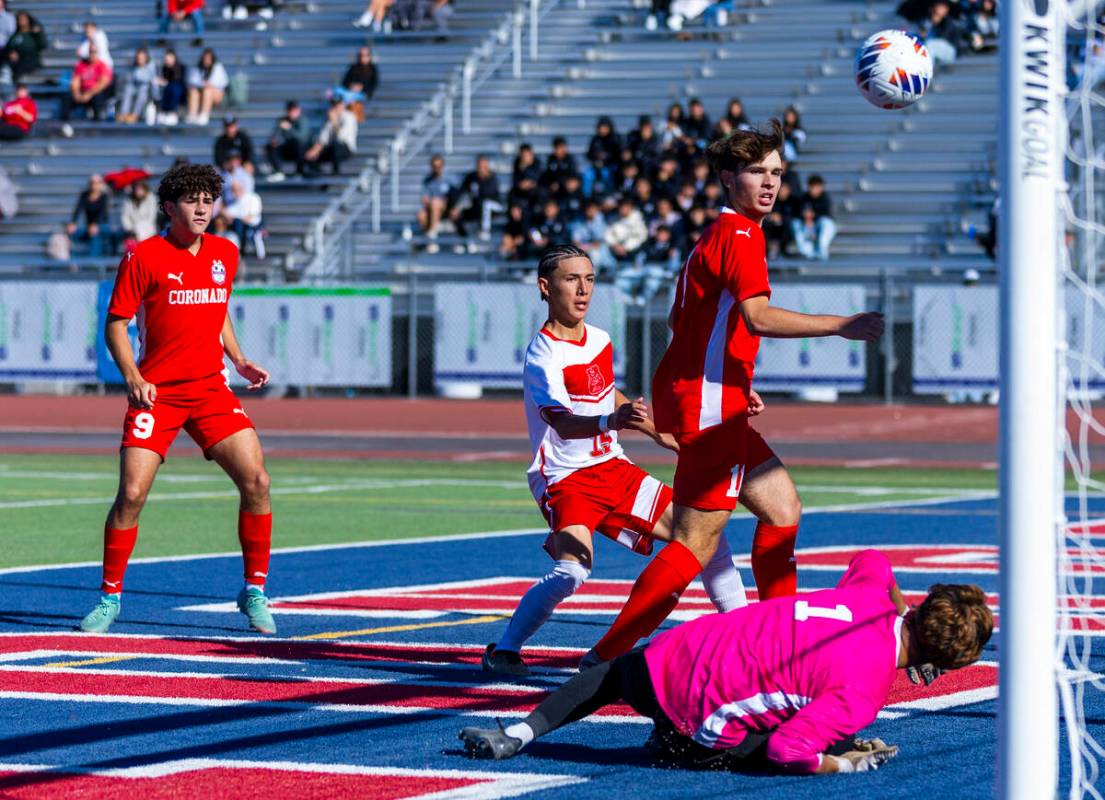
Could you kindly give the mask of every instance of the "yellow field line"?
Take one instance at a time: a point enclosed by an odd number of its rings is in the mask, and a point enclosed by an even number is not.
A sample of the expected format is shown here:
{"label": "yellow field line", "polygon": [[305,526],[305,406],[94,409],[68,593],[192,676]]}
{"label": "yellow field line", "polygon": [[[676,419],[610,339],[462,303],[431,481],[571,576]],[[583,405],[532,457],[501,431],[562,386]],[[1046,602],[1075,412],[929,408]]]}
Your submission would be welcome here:
{"label": "yellow field line", "polygon": [[486,615],[462,620],[400,625],[353,630],[324,632],[308,635],[291,637],[296,640],[336,639],[354,636],[362,636],[374,634],[403,632],[464,625],[480,624],[504,620],[509,617],[502,615]]}
{"label": "yellow field line", "polygon": [[119,656],[101,657],[91,659],[75,661],[53,662],[41,665],[43,668],[62,668],[88,666],[117,662],[139,658],[139,655],[123,655]]}

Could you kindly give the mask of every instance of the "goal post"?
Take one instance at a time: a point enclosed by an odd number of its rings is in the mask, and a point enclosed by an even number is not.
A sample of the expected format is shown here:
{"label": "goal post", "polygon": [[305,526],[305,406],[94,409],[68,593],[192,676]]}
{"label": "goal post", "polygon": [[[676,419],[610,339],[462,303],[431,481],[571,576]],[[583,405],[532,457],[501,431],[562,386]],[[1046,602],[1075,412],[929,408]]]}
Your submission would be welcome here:
{"label": "goal post", "polygon": [[1055,798],[1058,785],[1058,551],[1063,509],[1061,431],[1065,405],[1060,374],[1060,198],[1063,190],[1065,53],[1065,12],[1059,0],[1006,0],[1001,5],[1000,55],[1001,59],[999,174],[1001,198],[999,229],[1001,350],[1000,359],[1000,649],[998,796],[1004,800]]}

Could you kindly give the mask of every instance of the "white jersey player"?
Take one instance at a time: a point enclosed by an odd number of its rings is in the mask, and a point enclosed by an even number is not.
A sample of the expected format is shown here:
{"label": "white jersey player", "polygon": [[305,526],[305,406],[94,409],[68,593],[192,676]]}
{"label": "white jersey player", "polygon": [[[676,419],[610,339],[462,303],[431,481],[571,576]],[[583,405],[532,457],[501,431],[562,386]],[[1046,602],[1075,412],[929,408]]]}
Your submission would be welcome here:
{"label": "white jersey player", "polygon": [[[526,675],[529,669],[519,655],[522,646],[550,616],[557,605],[577,590],[591,574],[593,555],[592,534],[597,531],[642,554],[651,554],[653,539],[670,540],[672,490],[625,457],[617,432],[627,428],[638,430],[668,449],[678,449],[671,437],[656,433],[643,398],[630,401],[615,386],[613,348],[608,333],[584,322],[594,288],[594,270],[587,253],[571,245],[550,247],[542,256],[538,270],[538,286],[549,307],[549,318],[527,348],[524,369],[524,399],[533,459],[528,472],[529,485],[551,531],[543,546],[554,560],[553,568],[525,593],[499,643],[488,645],[483,660],[483,669],[501,674]],[[723,545],[702,574],[704,586],[718,610],[725,611],[745,605],[745,591],[727,545]]]}

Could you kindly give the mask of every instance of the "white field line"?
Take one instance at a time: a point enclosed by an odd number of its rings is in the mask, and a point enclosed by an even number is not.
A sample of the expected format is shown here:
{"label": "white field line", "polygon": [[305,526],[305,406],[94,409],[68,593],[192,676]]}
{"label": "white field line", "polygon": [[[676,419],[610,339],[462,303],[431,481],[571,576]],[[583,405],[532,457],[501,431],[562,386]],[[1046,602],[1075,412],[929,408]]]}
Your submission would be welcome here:
{"label": "white field line", "polygon": [[[402,479],[392,480],[370,479],[371,480],[316,484],[291,487],[277,485],[270,490],[271,495],[306,495],[353,491],[364,491],[435,487],[482,487],[504,489],[515,489],[524,488],[524,484],[512,481],[504,481],[469,479]],[[102,496],[100,497],[64,498],[0,502],[0,509],[32,508],[111,504],[114,497]],[[235,488],[213,491],[193,492],[152,493],[148,499],[159,501],[229,498],[236,498],[240,495]]]}
{"label": "white field line", "polygon": [[301,762],[285,762],[208,759],[181,759],[125,768],[93,769],[84,767],[17,764],[0,764],[0,771],[31,773],[43,772],[100,776],[121,779],[155,779],[183,773],[212,769],[243,769],[377,777],[444,778],[481,781],[480,783],[418,795],[410,800],[492,800],[588,782],[587,778],[571,775],[529,773],[521,772],[492,772],[472,770],[440,770]]}
{"label": "white field line", "polygon": [[[478,540],[547,534],[547,528],[525,528],[500,531],[449,534],[355,542],[273,548],[273,555],[394,546],[403,546],[455,542],[459,540]],[[918,507],[975,500],[979,497],[949,496],[907,501],[887,501],[804,508],[803,514],[834,513],[860,511],[875,511],[884,509]],[[179,562],[213,558],[240,558],[240,551],[225,551],[213,553],[154,557],[131,559],[130,564]],[[103,566],[100,561],[85,561],[0,568],[0,575],[33,572],[52,569],[63,569],[97,567]],[[181,495],[165,495],[169,499]],[[747,512],[739,516],[750,516]]]}

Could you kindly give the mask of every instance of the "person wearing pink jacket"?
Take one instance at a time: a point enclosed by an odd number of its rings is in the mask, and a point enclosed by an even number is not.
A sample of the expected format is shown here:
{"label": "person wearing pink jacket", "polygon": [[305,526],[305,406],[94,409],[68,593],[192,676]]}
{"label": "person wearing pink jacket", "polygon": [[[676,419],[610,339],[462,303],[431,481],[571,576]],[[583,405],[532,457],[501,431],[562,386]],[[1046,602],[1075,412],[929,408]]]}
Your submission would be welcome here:
{"label": "person wearing pink jacket", "polygon": [[459,736],[472,757],[500,759],[513,757],[532,740],[620,700],[657,723],[651,742],[680,765],[730,768],[758,757],[784,772],[803,774],[873,770],[898,753],[898,748],[851,738],[875,719],[886,700],[897,669],[910,669],[913,680],[919,671],[928,683],[943,670],[960,668],[977,661],[993,630],[993,617],[980,587],[936,584],[918,609],[907,610],[886,556],[875,549],[857,553],[836,588],[766,601],[725,613],[704,616],[660,634],[644,647],[579,673],[553,693],[520,723],[495,729],[464,728]]}

